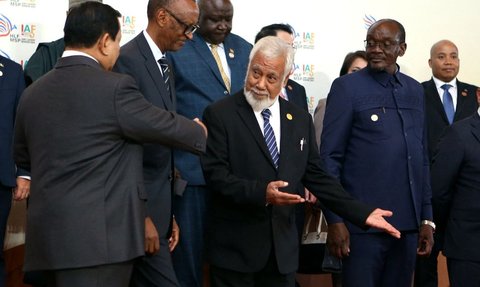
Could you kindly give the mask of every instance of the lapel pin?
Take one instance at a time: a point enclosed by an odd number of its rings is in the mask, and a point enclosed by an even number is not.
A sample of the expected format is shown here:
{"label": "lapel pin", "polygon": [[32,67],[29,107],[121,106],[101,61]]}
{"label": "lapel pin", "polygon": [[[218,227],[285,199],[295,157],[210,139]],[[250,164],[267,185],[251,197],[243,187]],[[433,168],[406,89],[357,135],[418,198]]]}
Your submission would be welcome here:
{"label": "lapel pin", "polygon": [[465,97],[468,95],[468,90],[466,89],[464,89],[461,93],[462,96]]}
{"label": "lapel pin", "polygon": [[234,51],[231,47],[229,50],[229,57],[233,59],[235,57],[234,52]]}
{"label": "lapel pin", "polygon": [[371,120],[374,122],[378,121],[379,118],[378,115],[374,114],[371,115]]}
{"label": "lapel pin", "polygon": [[293,89],[291,85],[287,85],[288,90],[292,90]]}
{"label": "lapel pin", "polygon": [[293,118],[293,117],[289,112],[288,114],[287,112],[286,117],[288,120],[292,120]]}
{"label": "lapel pin", "polygon": [[1,70],[0,73],[0,77],[3,76],[3,72]]}

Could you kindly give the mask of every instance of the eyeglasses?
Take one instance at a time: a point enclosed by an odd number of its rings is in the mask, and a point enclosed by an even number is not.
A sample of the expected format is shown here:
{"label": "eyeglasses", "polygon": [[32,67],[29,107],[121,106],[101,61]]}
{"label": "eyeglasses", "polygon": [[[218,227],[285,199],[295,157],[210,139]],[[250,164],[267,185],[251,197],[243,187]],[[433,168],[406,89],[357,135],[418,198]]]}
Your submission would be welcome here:
{"label": "eyeglasses", "polygon": [[196,24],[190,25],[181,20],[170,11],[168,9],[164,8],[165,11],[171,16],[180,24],[185,27],[185,29],[183,33],[187,36],[190,34],[192,34],[200,27]]}
{"label": "eyeglasses", "polygon": [[372,49],[376,47],[377,46],[382,50],[387,50],[391,49],[397,45],[400,44],[398,41],[392,41],[378,42],[371,40],[364,40],[364,44],[366,49]]}

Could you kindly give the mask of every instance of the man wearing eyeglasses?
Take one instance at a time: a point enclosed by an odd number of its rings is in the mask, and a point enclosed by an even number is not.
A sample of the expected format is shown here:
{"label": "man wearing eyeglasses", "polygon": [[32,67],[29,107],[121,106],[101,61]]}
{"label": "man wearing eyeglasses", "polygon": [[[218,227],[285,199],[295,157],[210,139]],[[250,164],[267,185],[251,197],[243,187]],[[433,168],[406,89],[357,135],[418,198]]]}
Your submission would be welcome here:
{"label": "man wearing eyeglasses", "polygon": [[327,210],[325,212],[329,225],[327,244],[331,253],[344,260],[342,274],[343,286],[373,286],[404,287],[411,286],[416,256],[429,256],[433,243],[433,233],[435,226],[432,220],[431,194],[427,145],[424,117],[424,94],[422,86],[415,80],[400,72],[400,68],[396,62],[398,57],[403,56],[407,47],[404,28],[399,22],[389,19],[384,19],[375,23],[369,28],[365,42],[368,64],[367,68],[334,80],[328,96],[322,136],[321,155],[327,170],[339,179],[347,192],[357,199],[369,204],[393,211],[393,216],[386,220],[403,233],[401,239],[396,239],[385,236],[377,229],[362,230]]}
{"label": "man wearing eyeglasses", "polygon": [[[194,31],[198,28],[197,24],[199,13],[198,7],[193,0],[149,0],[147,10],[148,24],[145,30],[121,48],[120,56],[115,66],[114,71],[130,74],[135,80],[145,98],[154,105],[169,111],[176,111],[175,85],[171,68],[165,57],[167,52],[176,51],[182,48],[188,40],[192,39]],[[147,255],[136,263],[132,276],[131,286],[179,286],[178,280],[172,265],[171,252],[177,245],[179,238],[179,229],[172,214],[172,197],[174,186],[174,173],[173,152],[171,148],[156,144],[144,144],[143,165],[145,186],[148,197],[147,206],[147,216],[145,220],[145,250]]]}
{"label": "man wearing eyeglasses", "polygon": [[[231,33],[233,14],[233,6],[229,0],[198,0],[198,4],[200,9],[199,28],[193,35],[192,41],[187,42],[182,50],[168,54],[168,58],[171,62],[175,71],[175,85],[177,100],[177,112],[188,117],[195,115],[200,119],[206,106],[242,89],[246,73],[251,45],[241,37]],[[207,191],[199,159],[182,152],[175,151],[175,164],[182,178],[187,181],[187,186],[183,193],[176,194],[174,202],[174,211],[176,219],[182,231],[182,235],[179,245],[173,253],[173,261],[176,272],[182,287],[202,287],[202,281],[204,238],[207,204]]]}

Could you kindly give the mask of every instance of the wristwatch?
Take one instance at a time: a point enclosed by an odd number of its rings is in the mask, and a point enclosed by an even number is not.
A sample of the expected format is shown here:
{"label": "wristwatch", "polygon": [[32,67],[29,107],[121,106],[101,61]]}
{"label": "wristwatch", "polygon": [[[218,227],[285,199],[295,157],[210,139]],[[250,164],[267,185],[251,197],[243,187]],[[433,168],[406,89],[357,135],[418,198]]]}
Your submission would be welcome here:
{"label": "wristwatch", "polygon": [[436,227],[435,223],[433,221],[427,220],[422,220],[421,223],[421,225],[430,225],[428,226],[432,227],[433,231],[435,231]]}

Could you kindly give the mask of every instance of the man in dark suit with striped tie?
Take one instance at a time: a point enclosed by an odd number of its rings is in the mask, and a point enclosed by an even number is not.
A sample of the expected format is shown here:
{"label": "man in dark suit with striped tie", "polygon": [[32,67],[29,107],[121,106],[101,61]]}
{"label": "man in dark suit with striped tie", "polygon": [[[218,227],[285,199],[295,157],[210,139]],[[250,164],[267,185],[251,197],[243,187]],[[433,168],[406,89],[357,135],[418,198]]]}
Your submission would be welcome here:
{"label": "man in dark suit with striped tie", "polygon": [[[182,49],[174,53],[168,53],[167,57],[173,65],[175,74],[175,87],[177,99],[177,112],[187,117],[201,117],[206,106],[222,98],[227,97],[237,92],[242,88],[245,78],[251,44],[241,37],[231,33],[234,10],[230,0],[197,0],[200,11],[199,22],[200,27],[194,34],[192,40],[186,43]],[[180,151],[174,151],[175,166],[179,171],[182,179],[188,182],[185,190],[176,194],[174,201],[174,210],[176,219],[182,231],[179,245],[173,253],[173,264],[182,287],[203,287],[204,246],[206,215],[208,208],[208,194],[199,159],[187,153]]]}
{"label": "man in dark suit with striped tie", "polygon": [[[115,66],[115,71],[132,75],[144,97],[154,105],[168,111],[176,111],[175,83],[171,68],[165,56],[167,52],[175,51],[181,49],[187,41],[191,40],[197,27],[199,11],[195,2],[188,0],[174,0],[170,1],[150,0],[147,7],[148,25],[145,30],[121,48],[120,56]],[[172,214],[172,201],[175,182],[173,155],[173,148],[155,144],[145,144],[143,162],[145,184],[148,195],[146,225],[146,252],[150,254],[136,263],[132,278],[132,286],[179,286],[178,280],[172,264],[171,253],[178,243],[179,237],[179,229]]]}
{"label": "man in dark suit with striped tie", "polygon": [[207,254],[211,269],[211,287],[231,286],[238,287],[294,287],[294,278],[298,263],[298,236],[295,220],[295,205],[305,201],[298,193],[297,187],[302,184],[317,196],[324,204],[360,227],[373,226],[385,230],[398,238],[400,234],[382,218],[392,214],[387,211],[368,207],[351,198],[333,177],[328,176],[322,168],[315,139],[312,117],[306,111],[279,97],[281,87],[285,85],[293,64],[293,48],[278,37],[269,36],[258,41],[252,50],[244,89],[207,107],[203,118],[209,129],[206,155],[201,159],[206,181],[211,194],[210,219],[207,234]]}

